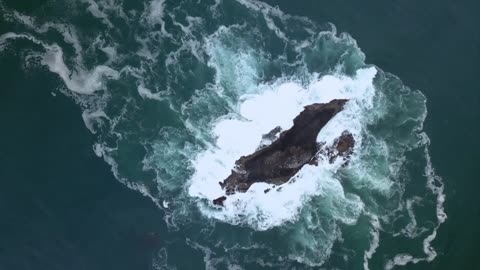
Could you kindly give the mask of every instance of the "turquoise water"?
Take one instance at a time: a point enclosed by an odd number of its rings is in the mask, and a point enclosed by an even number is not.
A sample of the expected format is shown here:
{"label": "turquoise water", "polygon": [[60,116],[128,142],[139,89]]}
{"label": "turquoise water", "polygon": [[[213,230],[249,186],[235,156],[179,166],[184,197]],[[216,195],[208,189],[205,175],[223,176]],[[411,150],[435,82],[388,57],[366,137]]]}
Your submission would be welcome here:
{"label": "turquoise water", "polygon": [[[5,140],[5,178],[18,191],[5,196],[5,242],[0,260],[6,269],[111,269],[296,269],[375,269],[440,267],[460,260],[464,269],[475,269],[475,262],[469,258],[476,234],[475,225],[465,225],[462,205],[475,205],[475,199],[459,179],[471,179],[476,157],[474,136],[478,133],[478,96],[473,95],[476,84],[467,84],[478,70],[467,66],[478,56],[475,17],[457,16],[464,6],[439,7],[434,16],[451,15],[468,35],[460,35],[466,42],[443,41],[435,43],[437,23],[422,24],[421,7],[369,5],[366,13],[356,12],[362,8],[346,4],[335,12],[333,4],[306,3],[294,6],[280,2],[278,9],[258,1],[156,1],[141,3],[134,1],[86,1],[72,2],[48,1],[37,6],[1,3],[0,47],[2,70],[7,81],[5,122],[11,127]],[[229,163],[258,143],[253,135],[283,123],[288,126],[289,113],[308,103],[346,96],[351,99],[349,107],[331,126],[331,132],[353,131],[358,142],[350,166],[302,172],[301,179],[270,196],[254,194],[237,198],[225,209],[215,209],[210,202]],[[387,15],[410,14],[413,18],[409,32],[402,29],[404,21],[390,21]],[[471,146],[451,156],[450,141],[464,141],[470,137]],[[468,138],[453,140],[459,134],[453,114],[469,123],[469,131],[459,133]],[[439,68],[438,61],[466,69],[462,82],[447,67]],[[401,37],[431,42],[427,53]],[[355,18],[361,13],[384,21],[384,25]],[[455,31],[455,24],[437,20],[440,29]],[[380,35],[367,31],[374,24],[381,27]],[[452,50],[459,55],[452,58],[444,51],[456,45]],[[463,245],[465,252],[451,251]],[[32,135],[38,142],[29,146]],[[18,200],[17,193],[29,199]],[[329,134],[318,135],[328,141]],[[444,102],[460,101],[455,106]]]}

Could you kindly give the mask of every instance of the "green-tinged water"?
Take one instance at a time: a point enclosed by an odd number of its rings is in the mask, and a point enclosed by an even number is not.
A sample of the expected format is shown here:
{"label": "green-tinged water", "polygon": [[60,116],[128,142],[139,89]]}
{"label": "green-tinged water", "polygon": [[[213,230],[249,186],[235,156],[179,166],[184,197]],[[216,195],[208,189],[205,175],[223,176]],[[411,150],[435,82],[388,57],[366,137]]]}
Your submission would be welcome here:
{"label": "green-tinged water", "polygon": [[[1,90],[0,199],[0,269],[466,269],[478,269],[474,251],[480,238],[477,181],[480,91],[477,80],[480,56],[479,5],[475,3],[367,1],[363,2],[220,0],[197,1],[127,0],[40,1],[35,4],[0,0],[0,66]],[[265,194],[266,185],[255,185],[246,193],[229,196],[224,207],[215,207],[210,201],[224,194],[218,183],[228,175],[237,158],[257,149],[261,136],[277,126],[288,130],[292,119],[308,104],[326,102],[336,98],[350,99],[345,108],[320,132],[317,141],[329,144],[345,130],[353,134],[356,144],[348,167],[320,160],[320,166],[306,166],[296,175],[296,180]]]}

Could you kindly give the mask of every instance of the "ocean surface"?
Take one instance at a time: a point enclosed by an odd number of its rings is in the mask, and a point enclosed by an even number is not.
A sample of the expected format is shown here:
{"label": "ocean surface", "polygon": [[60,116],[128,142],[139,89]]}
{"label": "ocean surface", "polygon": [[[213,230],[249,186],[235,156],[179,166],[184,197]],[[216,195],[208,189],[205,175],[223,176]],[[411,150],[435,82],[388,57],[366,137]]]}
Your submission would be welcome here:
{"label": "ocean surface", "polygon": [[[0,270],[192,269],[480,269],[477,252],[480,241],[479,153],[480,123],[480,5],[479,1],[411,0],[380,1],[252,0],[116,0],[36,1],[0,0]],[[292,127],[292,119],[309,103],[324,103],[341,97],[349,100],[345,107],[318,135],[317,142],[329,145],[345,130],[353,134],[356,144],[348,166],[319,159],[319,167],[307,165],[291,181],[265,194],[266,184],[254,184],[248,192],[229,196],[224,208],[213,205],[212,200],[224,194],[218,183],[228,175],[238,157],[252,153],[262,143],[261,136],[279,125],[284,131]]]}

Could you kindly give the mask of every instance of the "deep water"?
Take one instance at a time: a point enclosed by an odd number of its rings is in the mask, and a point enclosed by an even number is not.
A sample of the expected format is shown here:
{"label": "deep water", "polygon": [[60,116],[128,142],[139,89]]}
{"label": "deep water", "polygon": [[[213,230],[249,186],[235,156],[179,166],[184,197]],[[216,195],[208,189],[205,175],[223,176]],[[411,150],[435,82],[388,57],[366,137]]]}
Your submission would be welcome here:
{"label": "deep water", "polygon": [[[114,145],[109,124],[91,123],[85,113],[90,106],[102,106],[75,92],[94,89],[72,84],[68,86],[43,63],[26,61],[44,53],[42,45],[22,38],[12,43],[0,43],[0,184],[0,269],[169,269],[214,269],[235,269],[310,268],[305,262],[281,256],[305,250],[304,259],[321,263],[327,269],[364,269],[363,252],[371,246],[370,236],[376,220],[369,215],[344,214],[357,225],[344,221],[320,226],[329,234],[342,231],[342,238],[314,238],[306,231],[303,239],[291,247],[286,237],[299,232],[294,225],[274,226],[264,233],[257,231],[257,224],[236,224],[229,216],[209,217],[203,209],[204,201],[189,198],[183,184],[198,168],[188,166],[188,156],[204,152],[213,139],[203,129],[212,120],[227,113],[240,98],[235,93],[209,97],[206,109],[198,99],[186,104],[194,89],[200,89],[215,78],[213,67],[180,52],[177,61],[183,61],[165,76],[160,64],[144,65],[138,63],[152,56],[141,50],[132,35],[138,34],[145,39],[150,30],[142,27],[127,30],[121,19],[109,13],[107,20],[90,16],[86,9],[93,1],[64,2],[60,1],[3,1],[1,5],[0,35],[11,32],[34,32],[9,19],[13,10],[41,21],[60,22],[81,26],[83,38],[92,38],[112,25],[116,26],[105,39],[106,43],[124,41],[125,48],[118,49],[117,55],[126,55],[125,47],[146,53],[136,58],[121,59],[121,64],[146,68],[140,80],[134,71],[118,83],[113,72],[104,71],[113,79],[96,93],[111,93],[112,106],[105,109],[108,115],[121,115],[118,126],[112,129],[123,134],[119,149],[109,156],[104,150]],[[480,56],[479,5],[477,1],[294,1],[267,1],[287,14],[307,17],[322,29],[327,29],[326,22],[334,23],[338,33],[346,32],[355,39],[367,63],[398,76],[403,84],[424,94],[428,113],[423,127],[431,142],[428,148],[436,174],[443,179],[447,220],[439,228],[432,244],[438,256],[432,261],[395,267],[399,269],[479,269],[480,264],[476,258],[476,248],[480,240],[480,212],[478,175],[480,124],[480,89],[478,81]],[[222,69],[230,63],[221,61],[245,52],[249,57],[236,59],[242,70],[251,67],[249,60],[255,60],[254,70],[240,74],[242,87],[251,82],[253,91],[257,88],[255,69],[262,69],[267,91],[283,81],[276,81],[280,73],[285,79],[310,80],[302,68],[282,69],[260,50],[250,55],[247,44],[277,44],[267,49],[271,55],[282,54],[283,49],[274,35],[261,34],[244,44],[238,41],[244,33],[240,31],[234,35],[220,36],[205,55],[218,57]],[[392,201],[407,206],[409,194],[418,194],[426,200],[416,213],[417,220],[431,230],[436,224],[434,198],[425,191],[423,146],[405,154],[408,172],[399,176],[407,188],[402,198],[393,197]],[[406,222],[400,218],[397,225],[382,224],[385,231],[380,233],[380,244],[369,261],[369,269],[382,269],[397,250],[422,256],[422,242],[426,235],[411,240],[392,237],[391,232]],[[64,49],[66,66],[75,71],[75,48],[57,31],[43,32],[34,35],[45,44],[60,43]],[[377,209],[371,202],[381,203],[384,198],[359,189],[352,182],[343,188],[362,198],[370,214],[381,216],[383,209]],[[350,76],[364,64],[355,46],[345,46],[350,53],[341,72]],[[229,24],[247,15],[231,1],[225,0],[224,24]],[[162,43],[155,37],[146,41],[146,48],[161,48],[153,56],[161,58],[165,50],[172,50],[177,44]],[[98,58],[86,52],[84,62],[87,69],[104,63],[116,67],[108,59],[108,53]],[[392,132],[368,127],[369,131],[376,130],[381,138],[411,139],[401,128]],[[318,59],[313,52],[309,68],[325,73],[332,58]],[[197,132],[194,137],[171,129],[162,132],[161,126],[181,127],[190,123]],[[212,33],[220,26],[209,18],[204,30],[191,34],[195,40],[202,40],[201,31]],[[399,116],[421,116],[421,105],[397,111]],[[166,101],[155,85],[171,84],[174,95]],[[319,259],[303,242],[321,242],[314,245],[316,251],[334,251]],[[224,79],[213,87],[226,86],[236,89],[237,81]],[[125,1],[123,8],[141,10],[145,7],[133,1]],[[319,212],[320,220],[337,216],[326,208]],[[153,200],[127,187],[148,190]],[[184,13],[202,17],[201,9],[192,9]],[[420,96],[409,94],[414,104],[423,104]],[[293,62],[294,54],[291,50],[287,55],[284,64]],[[115,7],[121,1],[96,1]],[[74,18],[57,17],[63,10]],[[177,151],[165,151],[165,142],[173,142],[167,146]],[[306,206],[302,213],[317,213]],[[198,116],[214,111],[212,118]],[[258,22],[246,23],[262,24],[263,20],[252,15]],[[185,85],[178,87],[175,75]],[[188,116],[186,120],[179,116],[179,110]],[[179,160],[166,165],[159,161]],[[292,35],[303,31],[291,28]],[[90,40],[81,40],[85,49]],[[264,248],[260,245],[271,245],[277,249]],[[179,74],[186,67],[193,71]],[[332,240],[333,247],[322,245]],[[142,173],[142,164],[150,169]],[[195,1],[186,1],[191,8]],[[194,48],[200,44],[188,43]]]}

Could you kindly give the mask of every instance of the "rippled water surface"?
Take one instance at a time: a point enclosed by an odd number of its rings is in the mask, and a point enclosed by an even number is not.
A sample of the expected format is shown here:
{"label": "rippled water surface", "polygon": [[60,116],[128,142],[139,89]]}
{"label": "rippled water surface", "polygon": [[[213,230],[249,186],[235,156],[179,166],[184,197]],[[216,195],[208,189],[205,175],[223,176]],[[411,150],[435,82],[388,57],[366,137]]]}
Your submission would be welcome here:
{"label": "rippled water surface", "polygon": [[[472,253],[451,250],[460,246],[470,247],[478,234],[474,226],[460,225],[467,215],[477,223],[476,199],[465,185],[476,177],[469,173],[479,159],[475,137],[479,129],[479,98],[473,78],[479,69],[471,65],[479,56],[479,33],[474,24],[479,20],[463,5],[439,4],[432,14],[444,16],[426,24],[420,13],[427,10],[422,4],[337,4],[306,1],[293,5],[286,1],[229,0],[191,1],[146,0],[142,1],[117,0],[47,1],[31,4],[0,0],[0,66],[6,85],[2,105],[7,131],[2,142],[6,172],[0,175],[10,193],[2,196],[6,216],[1,224],[7,238],[0,247],[0,269],[158,269],[364,269],[439,268],[463,257],[464,269],[475,269],[475,262],[467,260]],[[284,131],[293,125],[292,120],[307,104],[328,102],[333,99],[349,99],[344,109],[321,130],[316,141],[329,144],[345,130],[353,134],[356,143],[348,166],[320,160],[318,167],[307,165],[279,189],[266,193],[267,184],[254,184],[248,192],[231,195],[223,208],[214,206],[211,201],[224,193],[218,183],[228,176],[237,159],[258,149],[263,135],[279,125]],[[472,215],[458,213],[460,207],[470,207]],[[399,14],[411,14],[411,19],[396,20]],[[469,148],[453,146],[467,142]]]}

